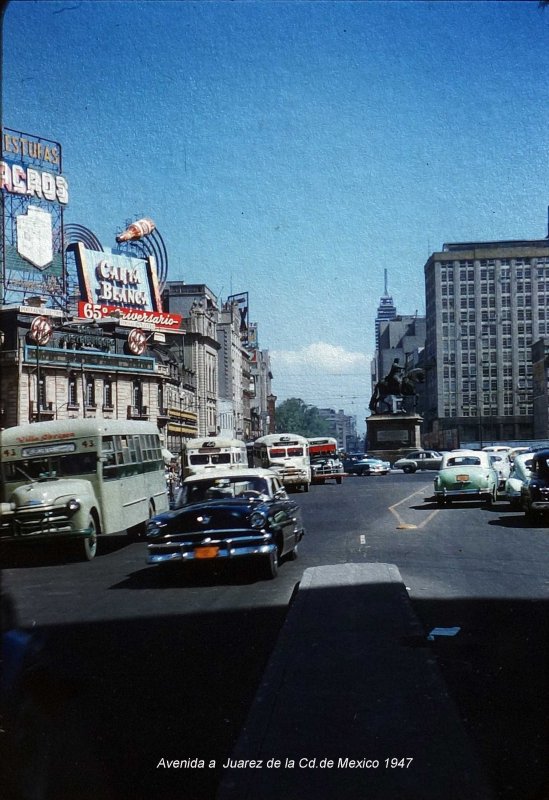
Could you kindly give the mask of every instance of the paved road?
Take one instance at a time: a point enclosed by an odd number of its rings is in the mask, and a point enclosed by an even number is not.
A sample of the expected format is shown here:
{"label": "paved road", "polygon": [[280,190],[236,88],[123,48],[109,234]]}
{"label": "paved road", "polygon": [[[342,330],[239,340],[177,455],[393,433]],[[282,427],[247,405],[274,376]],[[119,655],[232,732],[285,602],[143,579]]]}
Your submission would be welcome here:
{"label": "paved road", "polygon": [[[214,796],[223,760],[229,756],[305,566],[367,561],[397,564],[424,628],[460,626],[456,637],[413,641],[410,646],[431,647],[499,798],[506,800],[546,800],[547,782],[548,659],[549,528],[529,526],[503,502],[490,509],[473,505],[438,508],[428,501],[432,485],[432,473],[349,478],[341,486],[326,484],[299,496],[308,532],[300,548],[300,560],[283,564],[275,581],[261,581],[246,567],[168,575],[144,564],[144,543],[115,542],[92,563],[61,563],[53,552],[10,562],[2,581],[15,597],[22,624],[47,633],[47,651],[61,679],[41,709],[40,725],[55,733],[51,756],[57,777],[47,798],[86,799],[209,800]],[[204,767],[180,770],[157,767],[162,759],[203,759]]]}

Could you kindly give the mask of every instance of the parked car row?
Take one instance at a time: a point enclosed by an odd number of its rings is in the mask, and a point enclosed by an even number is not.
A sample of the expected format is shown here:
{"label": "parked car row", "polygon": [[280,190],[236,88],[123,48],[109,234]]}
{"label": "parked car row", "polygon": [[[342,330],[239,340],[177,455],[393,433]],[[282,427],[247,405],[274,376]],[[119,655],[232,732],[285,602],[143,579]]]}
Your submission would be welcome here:
{"label": "parked car row", "polygon": [[507,500],[513,509],[523,510],[529,519],[537,521],[549,516],[549,448],[532,451],[527,448],[512,449],[501,446],[489,446],[480,451],[460,449],[443,454],[440,468],[434,482],[434,496],[438,505],[449,504],[456,500],[466,500],[477,499],[491,505],[499,499]]}

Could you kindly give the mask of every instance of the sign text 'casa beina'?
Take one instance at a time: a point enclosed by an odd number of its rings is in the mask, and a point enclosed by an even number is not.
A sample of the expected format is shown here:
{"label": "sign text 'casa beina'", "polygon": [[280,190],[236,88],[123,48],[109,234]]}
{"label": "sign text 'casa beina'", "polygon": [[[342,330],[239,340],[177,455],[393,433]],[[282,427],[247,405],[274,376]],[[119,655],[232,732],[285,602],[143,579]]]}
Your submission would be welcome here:
{"label": "sign text 'casa beina'", "polygon": [[182,319],[181,315],[162,311],[162,307],[155,262],[152,256],[142,259],[114,252],[89,250],[79,243],[74,247],[80,283],[81,300],[78,305],[78,316],[88,319],[95,320],[117,317],[128,322],[153,324],[159,328],[175,331],[181,328]]}

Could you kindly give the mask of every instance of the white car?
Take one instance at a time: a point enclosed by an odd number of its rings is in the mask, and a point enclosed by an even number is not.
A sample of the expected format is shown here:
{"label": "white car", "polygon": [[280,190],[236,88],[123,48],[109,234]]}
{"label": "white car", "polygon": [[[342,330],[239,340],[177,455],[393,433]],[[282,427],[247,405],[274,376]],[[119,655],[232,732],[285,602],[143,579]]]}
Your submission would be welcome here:
{"label": "white car", "polygon": [[521,494],[523,485],[527,483],[531,476],[531,468],[534,456],[533,452],[516,454],[511,469],[510,475],[506,481],[505,486],[505,494],[510,503],[511,507],[517,509],[521,509]]}
{"label": "white car", "polygon": [[489,445],[482,448],[483,452],[487,452],[492,454],[495,453],[507,453],[511,452],[513,448],[509,445]]}
{"label": "white car", "polygon": [[506,452],[498,451],[499,452],[488,451],[488,456],[492,464],[492,466],[498,474],[499,481],[498,484],[498,490],[502,492],[505,490],[505,484],[510,475],[511,469],[511,462]]}
{"label": "white car", "polygon": [[436,470],[440,469],[443,457],[441,452],[436,451],[424,450],[411,451],[410,453],[394,462],[393,467],[397,469],[401,469],[406,473],[413,473],[419,470],[425,470],[427,469]]}

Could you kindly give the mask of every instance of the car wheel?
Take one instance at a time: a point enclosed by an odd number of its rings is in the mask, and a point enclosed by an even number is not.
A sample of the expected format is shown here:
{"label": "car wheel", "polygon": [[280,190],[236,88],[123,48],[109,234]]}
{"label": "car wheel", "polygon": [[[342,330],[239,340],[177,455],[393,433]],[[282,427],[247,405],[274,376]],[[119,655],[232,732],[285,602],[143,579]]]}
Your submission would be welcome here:
{"label": "car wheel", "polygon": [[298,549],[300,545],[296,544],[293,549],[289,552],[288,556],[288,560],[293,561],[297,560],[299,553]]}
{"label": "car wheel", "polygon": [[278,571],[279,560],[278,555],[278,550],[276,549],[267,555],[264,559],[264,572],[265,578],[269,579],[273,579],[277,577]]}
{"label": "car wheel", "polygon": [[337,477],[336,480],[336,484],[340,485],[342,482],[342,481],[341,477]]}
{"label": "car wheel", "polygon": [[303,484],[303,490],[304,492],[308,492],[309,490],[309,485],[310,484],[307,483]]}
{"label": "car wheel", "polygon": [[90,561],[94,559],[97,553],[97,547],[98,525],[94,514],[90,514],[88,526],[92,530],[91,534],[84,539],[83,548],[83,553],[85,560]]}
{"label": "car wheel", "polygon": [[410,465],[407,465],[403,467],[403,472],[408,474],[413,473],[416,471],[416,468]]}
{"label": "car wheel", "polygon": [[491,507],[492,506],[494,502],[494,498],[492,494],[489,494],[485,500],[485,504],[489,507]]}

